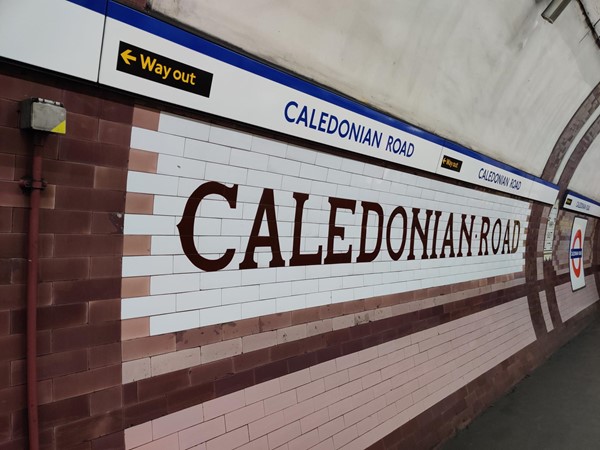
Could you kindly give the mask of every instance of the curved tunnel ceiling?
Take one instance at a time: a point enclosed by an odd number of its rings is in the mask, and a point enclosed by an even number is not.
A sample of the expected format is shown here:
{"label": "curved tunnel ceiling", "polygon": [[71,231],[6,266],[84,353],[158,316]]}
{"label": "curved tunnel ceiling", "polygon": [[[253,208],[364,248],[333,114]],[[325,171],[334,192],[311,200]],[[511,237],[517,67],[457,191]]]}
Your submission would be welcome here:
{"label": "curved tunnel ceiling", "polygon": [[[380,2],[347,1],[326,3],[310,0],[302,2],[276,1],[154,0],[149,7],[154,11],[304,76],[437,134],[539,176],[560,134],[577,109],[600,80],[600,54],[578,2],[573,0],[552,26],[539,15],[548,2],[513,0],[497,3],[457,0],[441,2],[400,0]],[[596,197],[587,187],[592,184],[583,182],[589,196]],[[584,180],[591,175],[582,168]]]}
{"label": "curved tunnel ceiling", "polygon": [[573,190],[590,198],[598,200],[600,189],[600,140],[596,139],[591,145],[583,157],[574,174],[569,185],[569,189]]}

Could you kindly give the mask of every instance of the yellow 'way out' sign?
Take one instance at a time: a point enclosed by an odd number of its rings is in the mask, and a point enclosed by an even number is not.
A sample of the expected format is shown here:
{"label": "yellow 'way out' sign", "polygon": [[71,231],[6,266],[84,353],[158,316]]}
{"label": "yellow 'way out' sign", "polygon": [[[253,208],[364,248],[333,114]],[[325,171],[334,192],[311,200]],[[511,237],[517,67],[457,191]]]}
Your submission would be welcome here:
{"label": "yellow 'way out' sign", "polygon": [[193,93],[206,97],[210,96],[213,74],[149,51],[121,41],[119,47],[117,59],[117,70],[126,73]]}

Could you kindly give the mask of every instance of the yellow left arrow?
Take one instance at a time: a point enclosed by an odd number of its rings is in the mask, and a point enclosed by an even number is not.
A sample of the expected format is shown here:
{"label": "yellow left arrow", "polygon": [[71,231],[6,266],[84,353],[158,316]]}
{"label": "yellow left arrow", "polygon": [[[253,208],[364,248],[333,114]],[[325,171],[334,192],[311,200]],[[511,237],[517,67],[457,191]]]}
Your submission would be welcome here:
{"label": "yellow left arrow", "polygon": [[123,59],[126,64],[129,65],[131,64],[130,61],[136,61],[137,59],[136,57],[131,55],[132,50],[130,49],[126,49],[128,50],[123,51],[120,55]]}

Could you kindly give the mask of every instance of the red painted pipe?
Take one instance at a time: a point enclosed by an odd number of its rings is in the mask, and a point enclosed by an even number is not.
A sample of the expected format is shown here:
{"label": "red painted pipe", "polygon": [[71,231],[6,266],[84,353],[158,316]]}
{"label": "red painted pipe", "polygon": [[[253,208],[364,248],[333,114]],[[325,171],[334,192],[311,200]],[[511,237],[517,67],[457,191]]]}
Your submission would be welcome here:
{"label": "red painted pipe", "polygon": [[37,308],[38,286],[38,268],[39,254],[38,250],[39,236],[39,221],[40,199],[43,186],[42,177],[42,153],[45,136],[37,133],[34,136],[30,206],[29,223],[28,246],[27,304],[26,314],[27,318],[26,338],[27,344],[27,387],[29,446],[29,450],[39,450],[39,445],[37,374]]}

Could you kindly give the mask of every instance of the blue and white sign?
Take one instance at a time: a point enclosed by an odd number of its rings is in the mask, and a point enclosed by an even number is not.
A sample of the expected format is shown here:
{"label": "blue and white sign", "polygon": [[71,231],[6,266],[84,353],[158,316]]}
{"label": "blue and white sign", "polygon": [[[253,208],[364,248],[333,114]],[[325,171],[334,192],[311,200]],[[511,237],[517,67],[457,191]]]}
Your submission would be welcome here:
{"label": "blue and white sign", "polygon": [[[502,164],[492,159],[466,149],[462,149],[457,146],[450,148],[445,146],[440,157],[440,162],[435,170],[437,174],[449,177],[491,189],[551,204],[555,201],[558,191],[553,184],[532,176],[507,165]],[[445,162],[448,158],[460,163],[460,170],[451,169]]]}
{"label": "blue and white sign", "polygon": [[[59,46],[51,52],[47,44],[38,48],[38,39],[28,39],[17,52],[13,39],[1,39],[4,25],[15,33],[14,11],[0,13],[0,56],[36,64],[130,92],[349,151],[522,197],[552,204],[559,192],[556,185],[490,158],[277,69],[222,47],[188,32],[115,2],[104,0],[46,0],[44,14],[29,14],[39,21],[55,21],[66,33],[61,40],[75,47],[64,55]],[[2,2],[0,6],[28,4],[28,8],[12,6],[22,12],[36,10],[32,5],[33,0],[18,2]]]}
{"label": "blue and white sign", "polygon": [[12,1],[0,1],[0,56],[91,81],[97,81],[107,0],[78,0],[74,2],[62,0],[24,0]]}
{"label": "blue and white sign", "polygon": [[600,203],[599,203],[580,194],[578,194],[572,191],[567,191],[564,201],[563,205],[563,209],[564,209],[584,214],[600,218]]}
{"label": "blue and white sign", "polygon": [[[189,33],[117,4],[109,3],[99,81],[104,84],[242,122],[346,150],[467,182],[492,189],[551,204],[555,201],[558,191],[555,185],[465,148],[461,146],[273,68],[223,48]],[[178,89],[116,70],[123,41],[213,74],[213,79],[210,97],[203,98]],[[440,164],[445,156],[462,161],[461,170],[447,170]]]}
{"label": "blue and white sign", "polygon": [[569,249],[569,262],[570,278],[573,292],[584,287],[585,287],[585,277],[583,263],[583,253],[585,232],[587,223],[587,219],[576,217],[573,222],[572,230]]}
{"label": "blue and white sign", "polygon": [[[409,132],[413,127],[317,87],[311,84],[204,40],[198,37],[118,4],[111,3],[108,10],[99,78],[100,83],[264,128],[434,173],[442,148],[443,139],[432,139],[423,132]],[[121,57],[123,42],[212,74],[212,86],[208,97],[199,96],[183,90],[117,70],[117,64]],[[163,71],[162,66],[154,69]]]}

